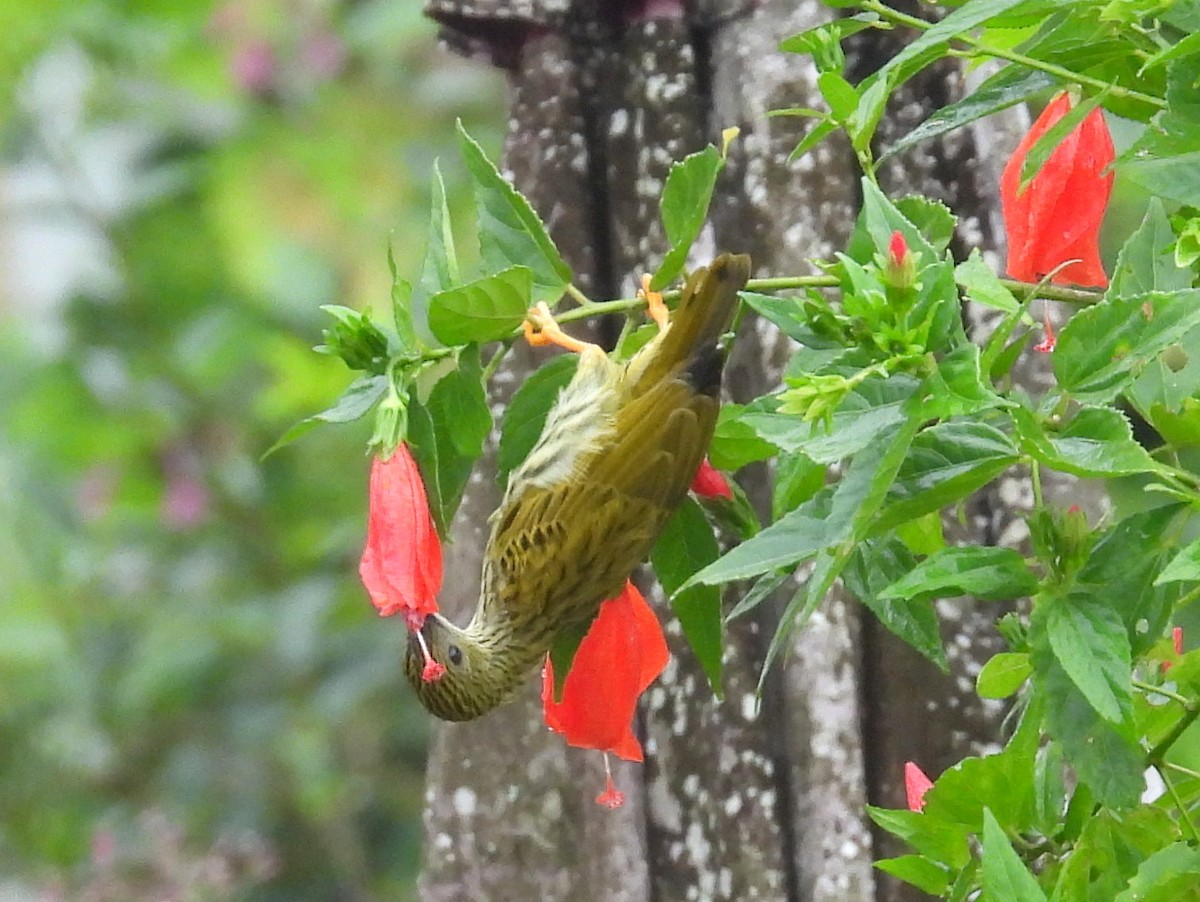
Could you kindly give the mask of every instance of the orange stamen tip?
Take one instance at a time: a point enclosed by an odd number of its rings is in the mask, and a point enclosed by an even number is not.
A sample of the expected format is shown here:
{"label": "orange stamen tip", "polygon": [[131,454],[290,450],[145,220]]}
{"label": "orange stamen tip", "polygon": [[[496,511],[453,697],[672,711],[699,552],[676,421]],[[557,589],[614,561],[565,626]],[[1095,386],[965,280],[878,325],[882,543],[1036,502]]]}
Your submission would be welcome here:
{"label": "orange stamen tip", "polygon": [[596,797],[595,802],[611,810],[621,807],[625,801],[625,794],[616,789],[610,774],[606,779],[606,787],[604,791]]}

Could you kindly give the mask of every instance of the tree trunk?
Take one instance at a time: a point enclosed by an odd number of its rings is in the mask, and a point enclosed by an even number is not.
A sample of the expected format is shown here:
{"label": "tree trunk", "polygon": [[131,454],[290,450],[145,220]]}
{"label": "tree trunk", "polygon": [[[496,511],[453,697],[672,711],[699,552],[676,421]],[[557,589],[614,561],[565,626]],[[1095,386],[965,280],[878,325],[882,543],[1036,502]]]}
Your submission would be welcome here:
{"label": "tree trunk", "polygon": [[[730,625],[726,642],[724,700],[716,701],[660,596],[656,601],[673,652],[670,666],[645,697],[640,717],[646,765],[619,764],[614,774],[627,805],[612,812],[593,803],[604,782],[600,755],[570,748],[544,727],[533,682],[517,701],[472,723],[438,726],[430,754],[421,893],[425,900],[804,900],[915,899],[875,875],[870,862],[880,851],[864,813],[864,804],[903,805],[901,767],[912,758],[932,775],[998,738],[1000,708],[982,706],[972,690],[978,666],[994,651],[994,609],[965,602],[943,606],[952,673],[947,677],[895,640],[855,604],[834,593],[792,642],[788,658],[773,670],[760,705],[754,688],[782,606],[764,605]],[[669,163],[714,141],[729,124],[742,128],[714,198],[710,225],[692,253],[701,264],[721,250],[750,252],[757,275],[801,273],[843,245],[858,206],[858,172],[847,144],[834,137],[794,164],[786,158],[805,130],[804,119],[766,117],[772,108],[821,106],[809,60],[777,50],[780,40],[828,18],[830,11],[815,0],[624,0],[438,0],[426,6],[450,44],[506,68],[511,82],[511,114],[503,164],[544,218],[582,286],[596,297],[630,296],[640,273],[657,264],[666,247],[657,205]],[[979,156],[969,131],[944,144],[926,145],[884,170],[887,186],[939,195],[961,216],[960,245],[995,250],[997,164]],[[474,606],[487,517],[498,501],[492,457],[485,457],[463,503],[447,562],[442,610],[459,623]],[[727,370],[726,395],[743,401],[778,385],[788,343],[768,324],[746,320]],[[959,91],[960,72],[942,68],[909,84],[882,136],[901,134]],[[957,530],[963,539],[1001,541],[1012,498],[985,496]],[[499,408],[545,353],[519,347],[493,384],[493,403]],[[768,467],[751,467],[739,478],[752,499],[766,506],[770,496]],[[997,136],[993,122],[986,147],[998,152],[1016,145],[1015,130]],[[895,49],[863,42],[856,67]]]}

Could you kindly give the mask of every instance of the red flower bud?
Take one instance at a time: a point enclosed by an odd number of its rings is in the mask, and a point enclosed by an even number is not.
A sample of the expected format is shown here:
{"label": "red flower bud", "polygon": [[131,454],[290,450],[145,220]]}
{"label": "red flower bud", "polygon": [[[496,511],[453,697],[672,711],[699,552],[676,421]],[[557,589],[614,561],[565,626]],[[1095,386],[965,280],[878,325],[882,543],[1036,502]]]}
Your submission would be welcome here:
{"label": "red flower bud", "polygon": [[[639,591],[629,581],[618,596],[603,602],[595,619],[579,646],[563,686],[561,701],[554,701],[554,669],[548,657],[543,672],[542,698],[545,721],[550,728],[562,734],[570,746],[607,751],[627,760],[642,761],[643,754],[639,741],[631,729],[638,698],[667,665],[669,654],[658,620]],[[596,801],[615,808],[624,797],[612,785],[610,774],[606,790]]]}
{"label": "red flower bud", "polygon": [[728,482],[723,474],[712,466],[706,457],[701,463],[697,471],[691,486],[691,491],[700,497],[709,498],[721,498],[732,500],[733,494]]}
{"label": "red flower bud", "polygon": [[436,597],[442,582],[442,550],[430,513],[426,494],[419,471],[406,445],[401,444],[389,459],[374,458],[370,475],[367,538],[359,570],[365,588],[383,617],[403,611],[410,629],[418,630],[427,615],[438,611]]}
{"label": "red flower bud", "polygon": [[916,764],[910,761],[905,763],[904,770],[904,777],[907,800],[907,804],[910,811],[919,812],[924,809],[924,797],[927,791],[933,786],[932,782]]}
{"label": "red flower bud", "polygon": [[1099,257],[1098,234],[1113,184],[1113,174],[1105,171],[1116,155],[1102,111],[1096,107],[1057,147],[1023,192],[1019,190],[1021,169],[1031,146],[1072,108],[1070,98],[1064,92],[1053,99],[1034,124],[1004,168],[1000,186],[1003,214],[1008,235],[1008,272],[1013,278],[1034,282],[1069,260],[1075,261],[1055,272],[1051,279],[1053,283],[1103,287],[1109,284]]}

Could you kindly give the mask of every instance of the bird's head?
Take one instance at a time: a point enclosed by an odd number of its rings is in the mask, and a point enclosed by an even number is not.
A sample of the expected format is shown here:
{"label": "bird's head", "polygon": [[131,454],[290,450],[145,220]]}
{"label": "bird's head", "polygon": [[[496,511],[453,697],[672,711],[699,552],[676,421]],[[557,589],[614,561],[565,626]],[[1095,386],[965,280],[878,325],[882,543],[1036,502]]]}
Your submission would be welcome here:
{"label": "bird's head", "polygon": [[[423,705],[435,716],[450,721],[466,721],[482,715],[508,699],[529,668],[527,664],[513,661],[503,645],[487,641],[487,636],[474,630],[459,628],[436,613],[427,617],[420,631],[410,633],[404,661],[405,673]],[[421,638],[425,642],[430,656],[445,668],[445,673],[436,680],[423,679],[426,658],[421,646]]]}

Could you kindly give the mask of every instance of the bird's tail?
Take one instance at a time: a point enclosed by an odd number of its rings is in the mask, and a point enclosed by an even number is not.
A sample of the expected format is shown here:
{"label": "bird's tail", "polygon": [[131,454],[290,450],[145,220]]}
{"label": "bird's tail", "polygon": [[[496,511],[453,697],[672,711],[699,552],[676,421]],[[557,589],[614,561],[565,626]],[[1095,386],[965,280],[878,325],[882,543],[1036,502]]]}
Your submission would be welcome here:
{"label": "bird's tail", "polygon": [[734,255],[726,253],[719,256],[707,267],[696,270],[687,281],[669,327],[661,337],[659,347],[639,381],[644,386],[652,385],[684,362],[687,380],[697,392],[715,396],[719,392],[724,355],[717,343],[723,333],[729,329],[737,306],[738,294],[749,278],[751,262],[748,255]]}

